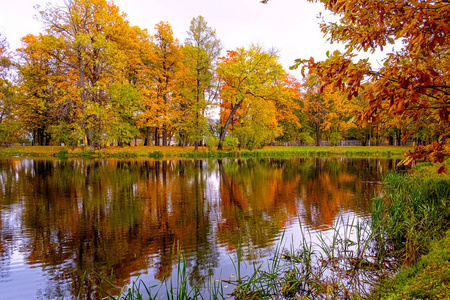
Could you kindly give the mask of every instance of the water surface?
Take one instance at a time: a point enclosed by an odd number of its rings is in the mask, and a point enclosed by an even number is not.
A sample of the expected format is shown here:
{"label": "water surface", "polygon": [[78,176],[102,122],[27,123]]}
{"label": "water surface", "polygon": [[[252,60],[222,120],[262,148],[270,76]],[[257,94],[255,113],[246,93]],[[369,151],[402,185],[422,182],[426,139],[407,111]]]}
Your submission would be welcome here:
{"label": "water surface", "polygon": [[[313,231],[327,231],[340,215],[364,219],[368,217],[372,198],[381,189],[380,180],[383,173],[395,166],[396,162],[392,160],[329,158],[305,159],[272,159],[176,160],[170,161],[107,159],[98,160],[18,159],[0,159],[0,294],[7,299],[73,299],[81,292],[83,298],[98,298],[106,296],[97,288],[109,286],[99,278],[112,276],[115,285],[121,287],[140,276],[149,285],[158,283],[166,276],[170,276],[176,267],[177,253],[181,252],[186,259],[187,272],[191,284],[207,284],[211,275],[215,278],[233,279],[235,271],[231,261],[239,244],[243,250],[244,266],[248,266],[268,259],[284,231],[289,240],[297,241],[299,237],[299,223]],[[110,289],[114,294],[119,289]]]}

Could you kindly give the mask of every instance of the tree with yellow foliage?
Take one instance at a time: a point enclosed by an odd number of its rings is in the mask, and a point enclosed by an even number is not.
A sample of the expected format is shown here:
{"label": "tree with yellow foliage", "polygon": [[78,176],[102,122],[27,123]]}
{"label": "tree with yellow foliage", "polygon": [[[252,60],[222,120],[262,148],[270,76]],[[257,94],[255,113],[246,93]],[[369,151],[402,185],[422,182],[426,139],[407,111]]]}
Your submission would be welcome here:
{"label": "tree with yellow foliage", "polygon": [[72,94],[65,99],[66,105],[79,112],[75,113],[79,116],[79,126],[85,131],[88,143],[92,149],[102,144],[104,138],[103,134],[108,122],[108,105],[110,98],[109,88],[111,83],[118,81],[127,81],[127,74],[128,58],[134,57],[136,34],[130,27],[125,17],[113,3],[105,0],[71,0],[66,2],[64,7],[48,4],[44,9],[39,11],[42,20],[46,27],[46,33],[51,39],[51,50],[46,53],[65,67],[64,73],[77,91],[76,95]]}
{"label": "tree with yellow foliage", "polygon": [[167,146],[168,134],[176,129],[176,123],[175,121],[180,113],[180,105],[182,101],[180,87],[180,81],[184,79],[186,71],[183,62],[182,50],[178,40],[173,37],[173,32],[171,26],[165,22],[161,22],[155,25],[156,33],[152,38],[152,42],[148,41],[149,45],[144,64],[146,78],[143,83],[145,87],[146,91],[143,99],[144,111],[139,117],[139,123],[141,127],[147,126],[155,128],[155,145],[159,145],[159,136],[162,132],[162,146]]}
{"label": "tree with yellow foliage", "polygon": [[23,131],[20,122],[14,112],[16,106],[15,104],[17,92],[17,88],[12,81],[12,76],[13,62],[10,54],[8,50],[8,44],[6,39],[0,33],[0,145],[4,145],[7,146],[19,141]]}
{"label": "tree with yellow foliage", "polygon": [[217,71],[221,84],[220,94],[222,99],[221,110],[222,130],[218,148],[221,149],[229,128],[238,129],[236,133],[245,146],[252,148],[259,147],[272,140],[282,132],[279,121],[284,118],[289,118],[294,122],[299,122],[293,112],[296,107],[295,99],[299,95],[289,87],[287,74],[278,62],[278,58],[274,51],[265,51],[261,46],[253,45],[249,49],[239,48],[235,51],[229,51],[226,57],[220,58]]}

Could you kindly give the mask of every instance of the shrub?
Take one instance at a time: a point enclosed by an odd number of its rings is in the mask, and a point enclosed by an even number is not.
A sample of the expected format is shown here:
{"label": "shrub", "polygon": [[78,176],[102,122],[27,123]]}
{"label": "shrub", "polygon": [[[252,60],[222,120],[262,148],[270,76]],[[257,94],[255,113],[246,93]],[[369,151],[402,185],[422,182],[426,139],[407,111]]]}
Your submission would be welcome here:
{"label": "shrub", "polygon": [[218,146],[219,139],[213,135],[211,134],[207,136],[205,141],[206,145],[210,151],[216,147]]}
{"label": "shrub", "polygon": [[164,153],[161,151],[152,151],[154,152],[150,152],[149,155],[150,158],[158,159],[162,159],[164,157]]}
{"label": "shrub", "polygon": [[56,157],[61,158],[68,158],[69,154],[70,153],[66,150],[62,150],[56,153],[55,154]]}
{"label": "shrub", "polygon": [[223,146],[231,150],[236,150],[239,144],[239,142],[238,138],[231,136],[226,136],[223,143]]}

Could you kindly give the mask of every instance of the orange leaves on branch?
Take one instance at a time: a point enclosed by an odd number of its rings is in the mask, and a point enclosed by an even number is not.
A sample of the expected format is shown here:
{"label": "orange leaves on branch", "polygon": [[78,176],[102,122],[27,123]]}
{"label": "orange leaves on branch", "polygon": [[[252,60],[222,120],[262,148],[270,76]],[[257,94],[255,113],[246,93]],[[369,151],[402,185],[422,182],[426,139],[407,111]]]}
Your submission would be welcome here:
{"label": "orange leaves on branch", "polygon": [[336,51],[330,55],[328,53],[328,59],[324,61],[315,62],[313,58],[309,60],[297,60],[297,66],[303,64],[302,69],[302,73],[304,76],[306,68],[309,70],[309,74],[318,78],[322,84],[320,90],[322,93],[325,86],[330,86],[332,89],[339,90],[347,94],[348,99],[358,96],[363,82],[366,76],[372,72],[369,64],[367,60],[361,60],[356,64],[351,60],[356,56],[352,54],[342,54],[338,51]]}
{"label": "orange leaves on branch", "polygon": [[219,57],[218,59],[220,63],[228,64],[229,63],[235,63],[237,62],[238,52],[233,50],[226,50],[227,54],[227,56]]}
{"label": "orange leaves on branch", "polygon": [[[399,164],[410,165],[416,161],[422,161],[434,163],[443,163],[446,158],[450,157],[450,152],[448,148],[444,143],[440,142],[433,142],[427,146],[418,146],[414,145],[413,150],[409,150],[409,151],[405,153],[404,158]],[[440,166],[438,173],[447,173],[447,170],[445,166]]]}
{"label": "orange leaves on branch", "polygon": [[[359,120],[367,121],[387,121],[399,119],[420,122],[426,118],[426,123],[432,125],[445,144],[450,134],[450,52],[450,2],[435,0],[413,1],[355,0],[330,0],[323,1],[325,8],[340,18],[340,22],[320,24],[322,32],[328,35],[330,41],[343,43],[347,49],[344,53],[334,52],[324,61],[317,62],[312,58],[308,60],[297,60],[297,66],[302,66],[302,75],[307,68],[309,73],[320,81],[322,92],[325,87],[341,90],[351,102],[356,95],[363,94],[368,105]],[[387,56],[378,70],[373,69],[367,60],[354,61],[356,56],[355,51],[369,51],[373,53],[376,49],[382,49],[388,44],[398,45],[402,42],[403,46],[401,50],[393,50]]]}

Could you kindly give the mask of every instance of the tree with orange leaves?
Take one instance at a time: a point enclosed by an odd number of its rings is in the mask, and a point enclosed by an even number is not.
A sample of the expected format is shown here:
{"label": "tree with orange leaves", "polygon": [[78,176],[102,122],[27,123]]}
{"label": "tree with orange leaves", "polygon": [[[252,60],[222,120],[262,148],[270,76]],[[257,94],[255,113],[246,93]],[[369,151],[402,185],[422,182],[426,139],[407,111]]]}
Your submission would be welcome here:
{"label": "tree with orange leaves", "polygon": [[0,33],[0,123],[2,123],[5,118],[9,115],[12,108],[12,104],[7,100],[9,99],[8,95],[11,91],[11,83],[8,79],[8,71],[11,65],[11,61],[7,54],[8,43],[4,37]]}
{"label": "tree with orange leaves", "polygon": [[137,41],[136,32],[132,30],[124,15],[112,1],[100,0],[69,0],[62,6],[49,4],[43,9],[39,10],[41,20],[45,24],[49,45],[43,50],[65,68],[64,73],[67,80],[77,92],[64,99],[65,105],[76,111],[79,117],[78,125],[85,132],[88,145],[93,149],[104,144],[104,129],[108,127],[108,115],[110,108],[110,85],[115,82],[125,82],[129,80],[127,69],[130,65],[130,59],[134,59]]}
{"label": "tree with orange leaves", "polygon": [[53,55],[57,55],[54,51],[54,36],[44,35],[35,36],[30,34],[22,38],[22,43],[23,47],[17,50],[21,62],[18,66],[19,92],[16,103],[16,108],[15,112],[25,128],[32,133],[32,141],[33,145],[49,145],[51,137],[50,127],[58,122],[64,122],[73,123],[73,118],[77,116],[71,106],[66,104],[67,98],[76,97],[78,93],[72,86],[72,82],[68,79],[67,70],[65,66],[62,62],[63,58],[55,59]]}

